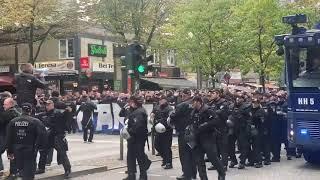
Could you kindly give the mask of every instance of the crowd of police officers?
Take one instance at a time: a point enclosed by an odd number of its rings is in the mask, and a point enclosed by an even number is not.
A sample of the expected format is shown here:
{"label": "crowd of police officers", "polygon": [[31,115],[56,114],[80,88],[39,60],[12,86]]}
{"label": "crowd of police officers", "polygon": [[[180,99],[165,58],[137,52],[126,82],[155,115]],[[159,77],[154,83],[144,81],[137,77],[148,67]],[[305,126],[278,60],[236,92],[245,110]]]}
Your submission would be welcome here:
{"label": "crowd of police officers", "polygon": [[[0,136],[0,150],[1,156],[6,150],[8,159],[10,160],[10,174],[5,178],[10,179],[15,179],[21,176],[23,180],[33,180],[35,174],[40,174],[45,172],[45,166],[51,163],[53,150],[54,148],[57,152],[57,158],[58,164],[62,164],[65,171],[64,176],[67,178],[71,172],[71,165],[67,153],[68,149],[68,145],[65,134],[68,129],[68,121],[71,117],[72,108],[59,100],[59,94],[53,93],[51,98],[44,102],[44,108],[40,114],[40,110],[36,108],[37,100],[36,102],[35,96],[37,88],[46,88],[46,82],[42,81],[33,75],[33,66],[30,64],[23,64],[21,68],[22,73],[16,76],[17,94],[16,101],[9,92],[2,93],[0,97],[1,101],[0,118],[1,135]],[[0,169],[2,172],[3,168],[2,159],[0,159]],[[40,154],[39,162],[36,162],[37,154]]]}
{"label": "crowd of police officers", "polygon": [[[217,170],[219,180],[225,179],[227,169],[236,167],[240,169],[250,166],[261,168],[265,165],[269,165],[273,162],[280,162],[281,143],[285,143],[288,161],[294,156],[301,157],[301,152],[295,148],[289,148],[286,139],[287,135],[286,108],[287,110],[286,94],[255,94],[251,96],[243,92],[230,93],[219,89],[212,89],[205,93],[192,92],[187,88],[173,95],[159,94],[150,117],[143,107],[145,99],[138,95],[131,96],[120,112],[120,116],[125,117],[125,127],[120,134],[128,141],[127,154],[128,176],[125,180],[136,180],[136,160],[140,169],[140,180],[146,180],[151,162],[145,152],[145,145],[148,140],[148,123],[152,123],[155,134],[154,145],[162,160],[162,168],[167,169],[172,169],[172,144],[173,130],[175,129],[178,137],[179,155],[183,174],[176,179],[185,180],[196,179],[198,173],[201,180],[207,180],[207,170]],[[1,94],[0,125],[0,153],[7,152],[7,156],[10,161],[10,174],[8,178],[15,178],[20,175],[24,180],[34,179],[34,175],[44,173],[46,164],[51,164],[53,149],[57,151],[58,164],[62,164],[67,178],[71,172],[71,165],[67,154],[68,146],[65,134],[69,129],[69,121],[82,110],[83,114],[82,124],[84,131],[84,141],[92,142],[94,129],[91,116],[96,107],[86,95],[81,98],[81,107],[75,112],[75,106],[68,106],[59,99],[59,93],[53,92],[50,99],[43,102],[45,109],[36,109],[35,93],[37,88],[46,88],[46,83],[33,76],[33,67],[30,63],[21,66],[22,73],[16,77],[17,91],[16,102],[9,93]],[[35,162],[38,152],[40,154],[39,163]],[[211,162],[211,167],[206,168],[206,161]],[[0,160],[0,170],[3,170],[2,158]],[[240,157],[236,157],[236,149],[240,152]]]}
{"label": "crowd of police officers", "polygon": [[[225,179],[228,168],[233,168],[244,169],[247,167],[261,168],[269,165],[273,162],[280,162],[281,143],[286,145],[287,159],[290,160],[294,157],[301,158],[301,152],[296,148],[289,148],[287,142],[287,129],[286,112],[287,108],[286,97],[286,92],[282,93],[266,94],[256,93],[251,96],[244,92],[236,92],[232,94],[220,89],[213,89],[203,94],[192,93],[189,89],[184,89],[179,94],[172,96],[159,95],[157,104],[155,104],[148,123],[148,116],[145,109],[142,106],[143,101],[139,95],[135,95],[131,97],[128,104],[124,106],[120,114],[126,118],[126,127],[122,130],[121,135],[128,140],[128,177],[124,180],[136,180],[136,174],[135,164],[137,159],[140,169],[140,180],[147,180],[147,171],[150,166],[150,161],[146,155],[143,148],[148,136],[147,124],[152,123],[156,134],[154,144],[157,151],[163,160],[162,166],[164,170],[173,168],[172,163],[172,153],[171,149],[172,143],[173,129],[175,129],[178,137],[179,155],[183,174],[176,180],[191,180],[196,178],[198,173],[201,180],[207,180],[207,170],[217,170],[219,180]],[[206,168],[206,161],[211,163],[211,167]],[[237,150],[240,155],[237,158]]]}

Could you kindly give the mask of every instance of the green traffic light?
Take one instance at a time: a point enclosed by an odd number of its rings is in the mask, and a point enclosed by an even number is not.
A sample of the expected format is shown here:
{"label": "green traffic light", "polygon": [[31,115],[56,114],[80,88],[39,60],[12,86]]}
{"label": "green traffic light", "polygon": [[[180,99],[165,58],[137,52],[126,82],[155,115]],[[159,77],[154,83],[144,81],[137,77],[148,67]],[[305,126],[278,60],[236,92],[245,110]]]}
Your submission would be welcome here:
{"label": "green traffic light", "polygon": [[139,73],[144,73],[145,71],[145,67],[143,65],[139,65],[137,69]]}

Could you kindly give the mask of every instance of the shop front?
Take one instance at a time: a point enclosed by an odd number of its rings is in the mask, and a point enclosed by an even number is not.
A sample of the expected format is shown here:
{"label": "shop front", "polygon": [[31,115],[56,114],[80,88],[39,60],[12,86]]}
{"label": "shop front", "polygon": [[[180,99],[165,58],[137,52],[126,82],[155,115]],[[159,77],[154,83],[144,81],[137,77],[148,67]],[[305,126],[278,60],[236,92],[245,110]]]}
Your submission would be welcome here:
{"label": "shop front", "polygon": [[3,65],[5,66],[0,66],[0,92],[7,91],[11,91],[9,92],[13,93],[15,92],[14,83],[14,78],[13,65]]}
{"label": "shop front", "polygon": [[77,90],[78,86],[78,72],[75,68],[75,64],[74,60],[56,60],[58,61],[37,62],[35,64],[35,70],[41,73],[44,73],[45,77],[45,80],[49,82],[49,93],[53,91],[58,91],[62,94],[63,94],[67,91],[72,91]]}
{"label": "shop front", "polygon": [[81,85],[81,89],[89,91],[93,89],[99,89],[100,92],[104,89],[113,89],[114,69],[114,65],[111,63],[100,61],[96,61],[91,63],[91,68],[81,73],[80,83]]}

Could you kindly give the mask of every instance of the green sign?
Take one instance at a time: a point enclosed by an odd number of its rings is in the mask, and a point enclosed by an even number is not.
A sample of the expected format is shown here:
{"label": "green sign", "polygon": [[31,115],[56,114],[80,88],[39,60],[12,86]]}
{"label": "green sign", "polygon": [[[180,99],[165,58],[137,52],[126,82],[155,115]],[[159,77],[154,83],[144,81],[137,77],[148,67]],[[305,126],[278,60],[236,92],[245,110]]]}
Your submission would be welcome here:
{"label": "green sign", "polygon": [[106,57],[107,55],[107,47],[105,45],[89,44],[88,45],[88,55],[91,56],[102,57]]}
{"label": "green sign", "polygon": [[114,83],[114,90],[117,91],[121,91],[121,81],[119,80],[115,80]]}

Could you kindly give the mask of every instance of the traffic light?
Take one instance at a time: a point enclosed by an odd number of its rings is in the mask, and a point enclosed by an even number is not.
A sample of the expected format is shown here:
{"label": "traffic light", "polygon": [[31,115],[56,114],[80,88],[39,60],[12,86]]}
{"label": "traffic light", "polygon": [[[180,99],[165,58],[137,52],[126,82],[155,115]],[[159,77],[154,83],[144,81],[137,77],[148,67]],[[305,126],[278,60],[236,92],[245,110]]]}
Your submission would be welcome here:
{"label": "traffic light", "polygon": [[146,67],[145,66],[140,64],[139,66],[138,64],[137,70],[140,74],[144,74],[146,70]]}
{"label": "traffic light", "polygon": [[143,76],[148,73],[148,71],[152,70],[152,66],[148,64],[148,62],[153,61],[153,55],[146,57],[146,50],[143,45],[141,45],[136,42],[134,43],[129,45],[127,51],[126,56],[121,58],[121,62],[122,60],[124,67],[125,65],[129,73],[134,74]]}
{"label": "traffic light", "polygon": [[151,65],[148,63],[153,61],[153,55],[151,55],[147,57],[144,57],[138,61],[138,63],[136,67],[137,72],[141,75],[145,75],[146,74],[150,71],[152,71],[152,65]]}

